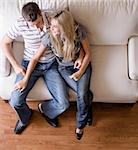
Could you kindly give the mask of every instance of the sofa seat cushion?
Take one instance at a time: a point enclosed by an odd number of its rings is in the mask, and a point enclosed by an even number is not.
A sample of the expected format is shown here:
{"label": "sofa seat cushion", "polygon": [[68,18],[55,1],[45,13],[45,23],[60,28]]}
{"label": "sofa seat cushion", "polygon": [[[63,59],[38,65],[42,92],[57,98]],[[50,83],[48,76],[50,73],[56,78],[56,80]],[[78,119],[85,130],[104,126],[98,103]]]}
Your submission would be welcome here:
{"label": "sofa seat cushion", "polygon": [[127,45],[125,46],[119,46],[111,45],[109,46],[94,46],[90,49],[92,49],[92,62],[93,70],[91,84],[91,89],[93,89],[94,97],[94,101],[101,102],[113,102],[117,103],[129,101],[131,98],[131,102],[137,100],[136,94],[134,93],[137,93],[136,82],[129,79],[128,74],[128,65],[127,60],[128,62],[127,49]]}

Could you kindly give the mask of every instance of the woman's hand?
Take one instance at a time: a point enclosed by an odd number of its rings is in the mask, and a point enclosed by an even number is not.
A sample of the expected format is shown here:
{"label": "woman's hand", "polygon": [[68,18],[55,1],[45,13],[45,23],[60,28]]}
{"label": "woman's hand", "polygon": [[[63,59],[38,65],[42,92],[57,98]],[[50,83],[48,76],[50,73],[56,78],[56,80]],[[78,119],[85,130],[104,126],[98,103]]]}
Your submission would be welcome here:
{"label": "woman's hand", "polygon": [[81,66],[82,64],[82,60],[84,59],[79,58],[75,61],[74,66],[74,70],[76,67],[78,70]]}
{"label": "woman's hand", "polygon": [[70,78],[75,80],[76,81],[77,81],[81,78],[82,74],[79,70],[68,77],[70,77]]}
{"label": "woman's hand", "polygon": [[19,89],[21,93],[24,89],[25,89],[27,85],[27,81],[23,79],[19,81],[14,85],[14,90],[15,90]]}

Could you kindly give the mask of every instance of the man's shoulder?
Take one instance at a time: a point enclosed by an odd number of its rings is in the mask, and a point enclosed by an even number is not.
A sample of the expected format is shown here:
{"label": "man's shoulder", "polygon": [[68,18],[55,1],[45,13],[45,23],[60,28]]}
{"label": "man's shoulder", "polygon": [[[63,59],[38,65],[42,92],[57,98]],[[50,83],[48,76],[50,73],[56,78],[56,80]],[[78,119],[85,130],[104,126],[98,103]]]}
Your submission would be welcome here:
{"label": "man's shoulder", "polygon": [[18,19],[17,17],[16,23],[20,25],[25,24],[26,24],[26,21],[25,20],[21,15]]}

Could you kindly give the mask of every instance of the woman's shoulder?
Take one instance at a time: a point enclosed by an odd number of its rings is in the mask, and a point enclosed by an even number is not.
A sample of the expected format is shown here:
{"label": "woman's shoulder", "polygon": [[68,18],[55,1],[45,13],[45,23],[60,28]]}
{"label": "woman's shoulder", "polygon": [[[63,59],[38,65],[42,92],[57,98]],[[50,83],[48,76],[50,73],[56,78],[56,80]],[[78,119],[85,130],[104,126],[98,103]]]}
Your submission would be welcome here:
{"label": "woman's shoulder", "polygon": [[75,21],[75,31],[80,30],[85,30],[86,33],[87,31],[87,30],[85,26],[80,23],[79,23]]}
{"label": "woman's shoulder", "polygon": [[51,40],[49,31],[47,31],[43,37],[42,40],[42,44],[46,46],[46,47],[50,45],[51,45]]}
{"label": "woman's shoulder", "polygon": [[84,40],[82,39],[86,38],[87,34],[87,31],[85,27],[81,24],[76,22],[75,25],[75,29],[76,35],[80,40]]}

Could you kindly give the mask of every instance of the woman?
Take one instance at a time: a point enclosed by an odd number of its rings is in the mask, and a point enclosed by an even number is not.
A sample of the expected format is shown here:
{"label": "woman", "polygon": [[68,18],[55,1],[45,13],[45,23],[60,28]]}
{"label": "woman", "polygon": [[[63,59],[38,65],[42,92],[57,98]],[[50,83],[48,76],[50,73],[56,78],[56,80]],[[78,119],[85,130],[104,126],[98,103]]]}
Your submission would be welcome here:
{"label": "woman", "polygon": [[[92,124],[92,103],[93,95],[91,91],[90,90],[90,86],[91,70],[92,72],[90,60],[91,56],[90,52],[89,45],[87,38],[86,33],[83,27],[75,23],[72,16],[70,12],[66,10],[63,11],[59,12],[57,15],[52,18],[51,23],[51,41],[55,55],[57,56],[57,60],[59,64],[59,71],[61,75],[67,83],[77,94],[77,116],[76,114],[77,122],[77,127],[75,133],[76,133],[76,137],[79,141],[80,140],[83,134],[84,127],[85,127],[87,123],[90,125]],[[82,48],[84,51],[84,56],[83,56],[82,52]]]}
{"label": "woman", "polygon": [[[43,38],[42,43],[43,46],[40,46],[40,48],[37,52],[35,56],[34,55],[35,60],[38,60],[44,52],[46,47],[50,46],[56,56],[57,60],[59,64],[58,69],[61,75],[69,86],[70,87],[77,93],[77,111],[76,118],[77,126],[75,131],[77,140],[78,139],[79,140],[83,137],[84,128],[87,124],[91,125],[92,123],[92,104],[93,94],[90,90],[90,85],[91,71],[92,71],[91,67],[90,58],[91,58],[89,46],[85,31],[83,27],[75,23],[72,16],[70,12],[66,10],[65,10],[58,13],[54,16],[51,19],[51,23],[49,35],[48,34]],[[36,63],[36,62],[31,61],[33,62],[30,62],[30,66],[27,70],[27,72],[24,79],[24,84],[20,85],[20,87],[24,89],[24,88],[27,83],[26,83]],[[43,103],[39,103],[39,109],[43,114],[44,108]]]}

